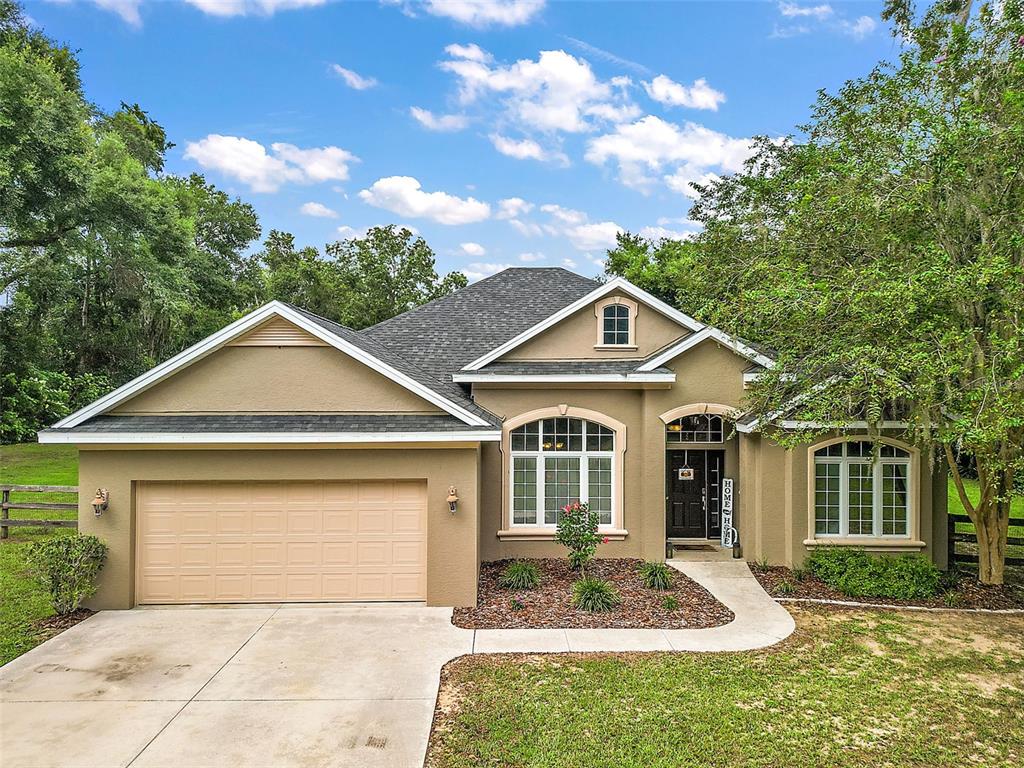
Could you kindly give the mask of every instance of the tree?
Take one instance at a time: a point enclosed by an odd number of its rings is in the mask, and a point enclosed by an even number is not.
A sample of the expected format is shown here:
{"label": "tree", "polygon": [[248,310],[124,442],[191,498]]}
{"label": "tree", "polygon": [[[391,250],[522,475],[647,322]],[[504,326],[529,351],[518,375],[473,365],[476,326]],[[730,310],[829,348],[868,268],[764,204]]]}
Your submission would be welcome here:
{"label": "tree", "polygon": [[327,245],[327,254],[335,260],[342,280],[350,289],[351,296],[345,324],[357,329],[376,324],[424,303],[466,286],[468,281],[462,273],[452,272],[440,279],[436,271],[434,253],[422,237],[415,235],[408,229],[390,226],[371,228],[364,237],[340,241]]}
{"label": "tree", "polygon": [[[886,417],[909,421],[909,433],[931,455],[939,448],[979,538],[979,580],[1002,584],[1011,498],[1024,468],[1024,25],[1021,0],[1004,0],[998,9],[954,0],[937,4],[920,15],[908,0],[889,0],[885,14],[905,44],[897,64],[880,64],[866,77],[846,83],[836,94],[821,93],[802,136],[781,142],[761,138],[744,172],[696,188],[700,197],[689,215],[706,227],[690,247],[664,253],[665,245],[648,247],[649,261],[671,260],[662,289],[701,318],[778,349],[777,365],[750,390],[750,409],[766,417],[784,411],[811,422],[837,425],[854,419],[867,421],[875,434]],[[955,459],[960,451],[973,455],[981,492],[977,503],[969,499]],[[773,436],[787,444],[802,442],[821,430],[788,432],[772,429]]]}

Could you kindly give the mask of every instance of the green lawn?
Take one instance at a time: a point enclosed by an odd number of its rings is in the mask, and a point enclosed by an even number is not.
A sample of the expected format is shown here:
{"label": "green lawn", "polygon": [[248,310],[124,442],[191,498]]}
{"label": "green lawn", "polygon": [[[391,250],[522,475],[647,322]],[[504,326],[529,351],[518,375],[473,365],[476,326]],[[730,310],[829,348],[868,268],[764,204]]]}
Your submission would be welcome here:
{"label": "green lawn", "polygon": [[[950,480],[947,487],[948,501],[948,513],[953,514],[967,514],[960,500],[955,484]],[[1011,520],[1024,520],[1024,497],[1016,497],[1011,504]],[[965,479],[965,489],[972,502],[976,502],[980,496],[979,484],[976,480]],[[1024,546],[1016,545],[1008,545],[1007,552],[1008,557],[1024,558]],[[1010,525],[1008,532],[1009,537],[1024,538],[1024,525]],[[956,527],[958,532],[973,532],[974,528],[972,524],[957,522]],[[972,552],[976,553],[976,549],[972,550],[972,544],[959,543],[959,552]]]}
{"label": "green lawn", "polygon": [[469,656],[451,663],[444,676],[427,765],[433,768],[464,766],[590,768],[818,768],[1020,766],[1024,758],[1024,617],[800,610],[796,635],[781,646],[757,652],[716,654],[665,654]]}
{"label": "green lawn", "polygon": [[[36,629],[36,622],[52,614],[47,595],[27,574],[27,552],[33,542],[54,535],[67,535],[72,529],[33,528],[10,528],[10,538],[0,541],[0,651],[0,665],[35,646],[48,636]],[[37,485],[77,485],[77,450],[72,446],[26,445],[0,446],[0,484]],[[77,513],[70,511],[49,511],[11,510],[11,518],[75,519]],[[74,494],[14,494],[13,501],[74,501]]]}

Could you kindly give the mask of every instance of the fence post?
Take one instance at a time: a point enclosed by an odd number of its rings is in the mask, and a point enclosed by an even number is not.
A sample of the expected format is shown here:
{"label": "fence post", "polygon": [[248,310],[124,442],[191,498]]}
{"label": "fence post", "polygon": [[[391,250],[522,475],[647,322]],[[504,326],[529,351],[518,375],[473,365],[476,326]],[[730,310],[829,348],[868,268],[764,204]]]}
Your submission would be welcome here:
{"label": "fence post", "polygon": [[956,537],[955,539],[956,526],[954,517],[947,512],[947,571],[955,570],[956,564],[955,556],[956,552]]}
{"label": "fence post", "polygon": [[[9,513],[8,504],[10,500],[10,490],[6,488],[2,490],[2,503],[0,503],[0,507],[2,507],[2,511],[0,511],[0,520],[6,521],[9,517]],[[7,539],[9,535],[9,527],[0,523],[0,539]]]}

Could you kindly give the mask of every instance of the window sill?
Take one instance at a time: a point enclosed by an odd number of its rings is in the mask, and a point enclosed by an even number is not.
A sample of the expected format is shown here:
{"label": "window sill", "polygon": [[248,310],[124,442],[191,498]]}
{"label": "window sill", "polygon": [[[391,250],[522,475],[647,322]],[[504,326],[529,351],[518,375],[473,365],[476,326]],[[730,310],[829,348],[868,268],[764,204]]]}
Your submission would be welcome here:
{"label": "window sill", "polygon": [[904,539],[863,537],[863,538],[850,537],[842,538],[831,538],[807,539],[802,543],[808,547],[834,546],[853,547],[858,547],[870,550],[901,551],[911,551],[923,549],[927,546],[926,542],[920,540]]}
{"label": "window sill", "polygon": [[637,345],[633,344],[596,344],[593,349],[602,350],[619,350],[634,351],[638,349]]}
{"label": "window sill", "polygon": [[[523,527],[498,530],[497,535],[500,540],[519,541],[554,541],[556,532],[554,528],[540,527]],[[619,541],[625,539],[628,535],[628,531],[621,529],[598,530],[598,535],[613,541]]]}

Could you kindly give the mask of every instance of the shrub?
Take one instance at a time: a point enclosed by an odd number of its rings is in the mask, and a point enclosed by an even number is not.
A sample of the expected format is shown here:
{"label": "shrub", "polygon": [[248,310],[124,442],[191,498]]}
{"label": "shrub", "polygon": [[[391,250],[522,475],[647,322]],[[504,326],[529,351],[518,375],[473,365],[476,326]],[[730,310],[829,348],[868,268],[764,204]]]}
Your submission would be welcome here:
{"label": "shrub", "polygon": [[500,585],[505,588],[515,590],[533,589],[540,583],[540,574],[536,564],[528,562],[518,561],[510,564],[506,567],[499,580]]}
{"label": "shrub", "polygon": [[647,588],[659,590],[666,590],[670,588],[671,584],[671,575],[669,567],[666,564],[658,562],[645,562],[640,568],[641,579]]}
{"label": "shrub", "polygon": [[873,556],[860,549],[822,548],[811,553],[805,561],[805,567],[821,580],[850,597],[884,597],[898,599],[917,599],[933,597],[938,591],[942,576],[938,568],[927,558],[921,555]]}
{"label": "shrub", "polygon": [[676,596],[672,595],[666,595],[662,601],[662,606],[665,610],[672,611],[678,610],[680,604]]}
{"label": "shrub", "polygon": [[591,612],[607,612],[613,610],[621,601],[620,596],[610,583],[601,579],[584,577],[573,584],[572,604],[580,609]]}
{"label": "shrub", "polygon": [[791,596],[797,592],[797,585],[788,579],[782,579],[776,587],[775,591],[778,595],[786,597]]}
{"label": "shrub", "polygon": [[50,593],[52,605],[57,614],[62,615],[71,613],[78,609],[83,601],[96,592],[96,578],[104,563],[107,555],[107,546],[95,536],[75,535],[53,537],[33,545],[28,554],[35,576]]}
{"label": "shrub", "polygon": [[521,611],[525,609],[525,604],[520,598],[516,597],[512,597],[509,601],[509,606],[512,611],[516,612]]}
{"label": "shrub", "polygon": [[585,566],[593,559],[598,543],[607,543],[607,539],[598,535],[599,519],[598,513],[591,511],[587,502],[575,502],[564,507],[557,523],[555,539],[569,550],[568,558],[572,567],[584,573]]}

